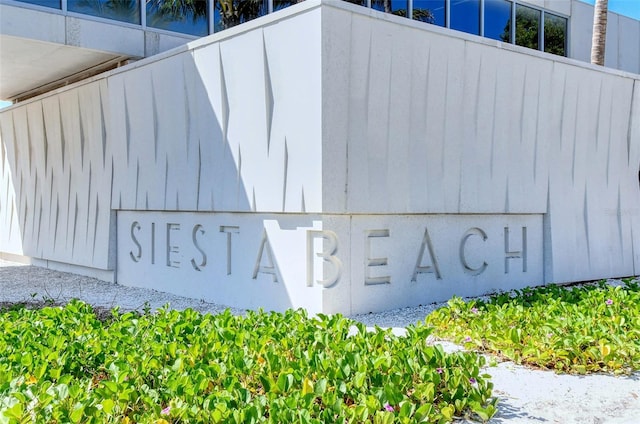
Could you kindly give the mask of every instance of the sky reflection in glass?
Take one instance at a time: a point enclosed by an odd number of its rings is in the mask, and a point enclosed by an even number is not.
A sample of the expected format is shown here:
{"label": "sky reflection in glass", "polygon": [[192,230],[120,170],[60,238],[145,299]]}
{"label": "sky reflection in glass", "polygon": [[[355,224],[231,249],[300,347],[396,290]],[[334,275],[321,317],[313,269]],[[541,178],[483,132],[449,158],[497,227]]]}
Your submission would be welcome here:
{"label": "sky reflection in glass", "polygon": [[54,8],[57,9],[61,9],[61,1],[59,0],[17,0],[17,1],[36,5]]}
{"label": "sky reflection in glass", "polygon": [[[444,27],[446,23],[445,10],[445,0],[414,0],[413,5],[413,19],[424,21]],[[431,18],[429,21],[426,17],[427,13]]]}
{"label": "sky reflection in glass", "polygon": [[208,35],[208,28],[207,5],[206,0],[195,0],[192,7],[187,11],[176,9],[176,13],[171,13],[158,7],[156,2],[151,1],[147,1],[146,11],[147,21],[147,26],[165,30],[179,32],[196,36],[204,36]]}
{"label": "sky reflection in glass", "polygon": [[485,0],[484,23],[484,37],[506,42],[511,42],[510,26],[511,16],[511,2],[506,0]]}
{"label": "sky reflection in glass", "polygon": [[413,19],[441,26],[445,26],[446,22],[444,0],[413,0]]}
{"label": "sky reflection in glass", "polygon": [[[396,14],[402,16],[406,16],[406,12],[408,8],[408,0],[402,0],[374,1],[372,0],[372,8],[376,10],[383,11]],[[390,8],[390,10],[385,10],[386,8]]]}
{"label": "sky reflection in glass", "polygon": [[480,34],[480,0],[450,0],[450,11],[451,15],[450,20],[450,27],[453,29],[476,35]]}

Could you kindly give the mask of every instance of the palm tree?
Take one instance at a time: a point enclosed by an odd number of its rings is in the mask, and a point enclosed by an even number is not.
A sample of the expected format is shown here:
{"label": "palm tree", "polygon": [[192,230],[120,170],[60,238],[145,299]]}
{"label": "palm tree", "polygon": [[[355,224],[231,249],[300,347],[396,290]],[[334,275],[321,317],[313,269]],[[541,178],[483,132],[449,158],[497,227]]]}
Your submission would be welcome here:
{"label": "palm tree", "polygon": [[593,25],[593,32],[591,52],[591,63],[594,64],[604,66],[607,19],[608,0],[596,0],[595,5]]}

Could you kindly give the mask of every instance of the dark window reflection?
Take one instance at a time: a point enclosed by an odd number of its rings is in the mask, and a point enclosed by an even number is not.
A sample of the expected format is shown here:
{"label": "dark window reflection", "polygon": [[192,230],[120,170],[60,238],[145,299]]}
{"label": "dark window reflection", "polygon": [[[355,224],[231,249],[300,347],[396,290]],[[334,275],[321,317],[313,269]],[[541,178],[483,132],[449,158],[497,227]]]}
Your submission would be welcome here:
{"label": "dark window reflection", "polygon": [[408,0],[372,0],[371,4],[373,9],[379,10],[387,13],[391,13],[396,15],[406,17],[408,8]]}
{"label": "dark window reflection", "polygon": [[136,24],[140,24],[140,0],[68,0],[67,9],[70,11],[124,22]]}
{"label": "dark window reflection", "polygon": [[450,28],[472,34],[480,35],[480,0],[450,0]]}
{"label": "dark window reflection", "polygon": [[544,26],[544,48],[545,52],[552,53],[557,55],[566,56],[567,23],[567,19],[559,16],[548,13],[545,13]]}
{"label": "dark window reflection", "polygon": [[268,10],[268,5],[267,0],[215,0],[214,7],[214,31],[217,32],[237,25],[241,23],[246,22],[267,14]]}
{"label": "dark window reflection", "polygon": [[176,2],[171,0],[147,0],[146,12],[147,20],[147,26],[150,27],[189,34],[199,36],[204,36],[208,34],[207,0],[197,0]]}
{"label": "dark window reflection", "polygon": [[303,2],[305,0],[273,0],[273,11],[275,11],[280,10],[295,4]]}
{"label": "dark window reflection", "polygon": [[57,9],[61,9],[61,4],[60,0],[16,0],[21,2],[28,3],[41,6],[49,7]]}
{"label": "dark window reflection", "polygon": [[445,0],[414,0],[413,5],[413,19],[445,27],[446,24],[445,11]]}
{"label": "dark window reflection", "polygon": [[362,5],[360,6],[365,6],[367,5],[367,1],[365,0],[342,0],[353,4]]}
{"label": "dark window reflection", "polygon": [[515,41],[517,45],[528,47],[534,49],[539,49],[539,35],[540,29],[541,13],[539,10],[518,4],[516,6],[516,37]]}
{"label": "dark window reflection", "polygon": [[512,2],[505,0],[485,0],[484,23],[484,36],[493,39],[509,43],[511,42],[511,8]]}

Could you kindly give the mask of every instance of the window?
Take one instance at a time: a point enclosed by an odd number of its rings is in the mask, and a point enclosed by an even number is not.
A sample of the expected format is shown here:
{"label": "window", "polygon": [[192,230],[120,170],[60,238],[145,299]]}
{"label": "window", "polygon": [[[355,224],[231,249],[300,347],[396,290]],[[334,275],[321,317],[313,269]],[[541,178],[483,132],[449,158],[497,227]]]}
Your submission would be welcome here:
{"label": "window", "polygon": [[[362,6],[367,6],[367,1],[365,0],[342,0],[353,4],[356,4]],[[275,5],[274,8],[275,10]]]}
{"label": "window", "polygon": [[49,7],[57,9],[61,9],[61,4],[60,0],[16,0],[21,2],[28,3],[41,6]]}
{"label": "window", "polygon": [[511,43],[511,24],[512,2],[505,0],[485,0],[484,5],[484,36],[490,38],[504,42]]}
{"label": "window", "polygon": [[207,0],[195,0],[191,2],[181,2],[175,3],[162,0],[147,0],[146,7],[147,26],[166,30],[179,32],[199,36],[204,36],[208,34],[208,25]]}
{"label": "window", "polygon": [[268,13],[268,0],[257,1],[237,0],[215,0],[214,7],[214,31],[217,32],[254,19]]}
{"label": "window", "polygon": [[541,21],[541,11],[536,9],[518,4],[516,4],[516,29],[515,42],[517,45],[539,50],[540,27]]}
{"label": "window", "polygon": [[563,56],[566,56],[567,26],[567,19],[550,13],[544,13],[544,51],[550,53]]}
{"label": "window", "polygon": [[140,24],[140,0],[67,0],[67,9],[70,11],[98,17],[110,19],[133,24]]}
{"label": "window", "polygon": [[[301,2],[305,0],[273,0],[273,11],[277,11]],[[362,5],[361,2],[356,1],[356,4],[358,4]],[[364,5],[366,6],[366,1]]]}
{"label": "window", "polygon": [[476,35],[480,35],[480,0],[450,0],[450,27],[453,29]]}
{"label": "window", "polygon": [[445,0],[413,0],[413,19],[441,26],[446,26],[445,7]]}
{"label": "window", "polygon": [[371,0],[372,8],[381,11],[388,13],[392,13],[396,15],[406,17],[408,8],[408,0]]}

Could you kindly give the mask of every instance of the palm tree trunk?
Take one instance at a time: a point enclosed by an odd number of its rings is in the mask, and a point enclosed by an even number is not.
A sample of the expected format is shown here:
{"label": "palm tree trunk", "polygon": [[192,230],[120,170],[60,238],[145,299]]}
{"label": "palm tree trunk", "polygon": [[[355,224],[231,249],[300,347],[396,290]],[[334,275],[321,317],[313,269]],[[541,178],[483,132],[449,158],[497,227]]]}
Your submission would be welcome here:
{"label": "palm tree trunk", "polygon": [[595,5],[593,25],[593,33],[591,53],[591,64],[604,65],[607,18],[608,0],[596,0]]}

